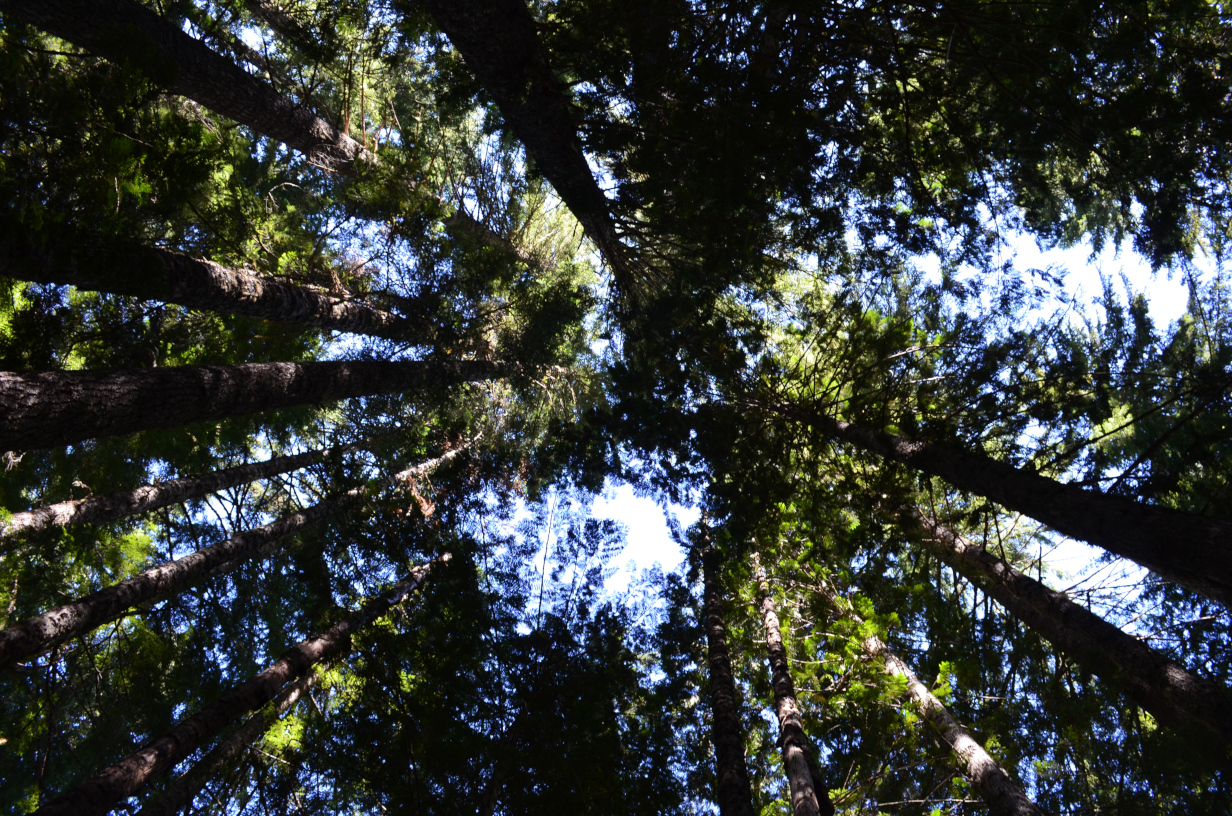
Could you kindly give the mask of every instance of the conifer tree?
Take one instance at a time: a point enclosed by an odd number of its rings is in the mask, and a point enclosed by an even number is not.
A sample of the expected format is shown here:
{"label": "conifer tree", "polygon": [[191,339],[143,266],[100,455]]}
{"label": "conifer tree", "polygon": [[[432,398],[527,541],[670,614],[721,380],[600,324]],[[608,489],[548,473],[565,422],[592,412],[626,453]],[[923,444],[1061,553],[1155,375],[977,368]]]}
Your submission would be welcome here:
{"label": "conifer tree", "polygon": [[780,731],[779,740],[791,791],[792,810],[795,816],[808,816],[835,812],[826,791],[817,787],[809,754],[811,747],[803,729],[787,654],[783,641],[776,607],[765,572],[759,562],[755,560],[761,611],[764,623],[766,646],[770,665]]}
{"label": "conifer tree", "polygon": [[[418,344],[430,342],[436,333],[426,309],[414,309],[410,315],[398,315],[346,298],[258,275],[248,270],[227,268],[208,260],[193,258],[153,247],[98,240],[81,231],[59,229],[24,233],[23,239],[0,242],[0,270],[13,279],[73,285],[79,289],[107,292],[178,304],[197,310],[209,310],[325,329],[376,335]],[[404,309],[415,304],[409,300],[400,304]],[[18,232],[11,225],[0,232]]]}
{"label": "conifer tree", "polygon": [[385,477],[375,485],[364,485],[258,528],[246,531],[172,562],[162,564],[80,599],[56,608],[0,631],[0,660],[7,664],[45,651],[68,639],[87,633],[137,605],[164,598],[208,576],[233,570],[242,561],[294,534],[306,526],[353,508],[370,496],[375,487],[410,483],[458,455],[461,447],[433,460]]}
{"label": "conifer tree", "polygon": [[732,664],[724,624],[724,607],[718,554],[712,550],[703,554],[704,586],[704,621],[708,650],[708,672],[712,716],[712,738],[716,771],[716,798],[722,816],[742,816],[753,813],[753,804],[745,757],[736,686],[732,671]]}
{"label": "conifer tree", "polygon": [[[44,814],[67,813],[106,813],[115,802],[139,789],[150,777],[164,772],[193,751],[200,743],[213,737],[232,721],[272,700],[285,684],[297,680],[347,647],[351,634],[370,624],[417,589],[427,577],[432,563],[414,570],[385,593],[367,602],[359,611],[327,630],[303,641],[285,653],[269,667],[190,717],[178,723],[174,729],[142,750],[127,757],[38,811]],[[447,561],[450,557],[445,553],[437,561]]]}
{"label": "conifer tree", "polygon": [[150,511],[196,498],[234,486],[300,469],[341,453],[345,447],[273,457],[263,462],[241,465],[209,473],[169,480],[152,485],[143,485],[131,490],[46,505],[13,514],[0,526],[0,537],[6,538],[50,527],[111,521]]}
{"label": "conifer tree", "polygon": [[[1202,0],[1113,8],[1104,3],[887,5],[611,0],[452,2],[0,0],[0,452],[0,529],[119,504],[89,524],[30,528],[0,559],[1,644],[18,643],[0,675],[0,802],[13,811],[177,807],[239,815],[310,812],[451,813],[825,811],[828,788],[837,812],[1227,812],[1225,692],[1232,676],[1226,554],[1232,305],[1226,273],[1232,103],[1226,91],[1227,13]],[[704,506],[707,519],[677,544],[714,525],[724,540],[693,554],[693,570],[603,589],[623,540],[616,523],[587,517],[595,492],[624,478],[661,503]],[[1188,311],[1165,330],[1135,291],[1074,298],[1012,255],[1027,241],[1115,249],[1190,283]],[[422,603],[352,632],[355,649],[318,663],[306,655],[355,597],[372,597],[444,550],[456,557],[423,588]],[[1044,556],[1018,571],[1027,537],[1032,548],[1072,535],[1133,561],[1124,580],[1065,598]],[[281,452],[325,449],[332,439],[372,443],[256,486],[240,480],[293,465]],[[998,506],[1026,514],[1001,560],[957,535],[1007,519]],[[383,490],[384,476],[478,438],[463,464]],[[902,525],[887,516],[946,483],[954,511]],[[756,550],[776,581],[751,618],[749,564]],[[316,671],[316,688],[275,722],[272,711]],[[156,777],[200,757],[181,787]]]}
{"label": "conifer tree", "polygon": [[348,171],[364,152],[362,145],[321,119],[306,108],[285,97],[134,0],[110,0],[106,3],[53,2],[47,3],[12,0],[0,6],[0,10],[38,26],[101,57],[116,61],[136,61],[154,80],[162,83],[170,90],[301,151],[313,163],[330,170]]}
{"label": "conifer tree", "polygon": [[1224,586],[1226,571],[1221,566],[1232,553],[1232,525],[1225,521],[1137,502],[1062,483],[981,455],[925,443],[914,443],[895,436],[828,417],[809,417],[826,433],[889,459],[904,463],[1038,519],[1062,533],[1106,548],[1225,605],[1232,604],[1232,588]]}
{"label": "conifer tree", "polygon": [[191,768],[175,780],[157,799],[138,812],[146,816],[172,816],[190,805],[202,787],[222,769],[225,765],[251,746],[274,721],[301,700],[303,696],[310,694],[317,675],[310,672],[286,687],[274,700],[270,711],[259,711],[232,732]]}
{"label": "conifer tree", "polygon": [[1232,694],[1227,688],[1193,673],[1059,593],[1049,588],[917,509],[904,514],[906,522],[918,524],[925,534],[920,540],[950,565],[980,584],[1016,617],[1098,675],[1124,683],[1132,697],[1164,726],[1183,729],[1194,738],[1215,743],[1217,752],[1225,754],[1230,741],[1228,725]]}
{"label": "conifer tree", "polygon": [[60,445],[94,438],[167,427],[349,397],[395,393],[415,389],[428,389],[500,376],[501,364],[481,361],[387,361],[361,360],[302,363],[268,363],[231,366],[159,368],[104,372],[43,372],[31,374],[0,372],[0,406],[6,414],[0,425],[0,447],[19,450]]}

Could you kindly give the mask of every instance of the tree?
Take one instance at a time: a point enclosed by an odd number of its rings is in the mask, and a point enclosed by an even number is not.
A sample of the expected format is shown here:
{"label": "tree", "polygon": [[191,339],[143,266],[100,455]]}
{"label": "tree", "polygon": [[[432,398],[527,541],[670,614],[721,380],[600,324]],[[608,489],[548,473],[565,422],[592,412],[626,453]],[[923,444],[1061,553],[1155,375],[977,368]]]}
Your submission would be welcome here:
{"label": "tree", "polygon": [[705,627],[708,650],[709,682],[713,723],[712,727],[717,780],[716,797],[721,813],[725,816],[738,816],[754,812],[745,761],[738,700],[724,625],[723,602],[718,557],[714,552],[703,553],[705,578],[704,603]]}
{"label": "tree", "polygon": [[138,790],[150,776],[164,771],[191,752],[199,742],[211,736],[235,718],[258,708],[273,698],[284,686],[311,671],[317,664],[330,658],[346,645],[351,633],[369,624],[402,600],[422,583],[429,570],[425,565],[398,583],[382,596],[372,600],[360,610],[328,630],[295,646],[266,669],[175,727],[169,734],[159,739],[139,753],[127,757],[40,810],[45,813],[106,813],[116,801]]}
{"label": "tree", "polygon": [[[882,661],[886,673],[905,682],[906,697],[918,708],[920,717],[932,727],[934,736],[943,748],[951,752],[957,765],[992,812],[1000,814],[1040,814],[1044,813],[990,756],[982,745],[955,719],[941,702],[920,680],[914,671],[876,635],[872,634],[864,639],[862,647],[867,654]],[[818,588],[837,614],[854,615],[853,622],[859,624],[864,622],[850,610],[844,611],[842,603],[823,586]]]}
{"label": "tree", "polygon": [[1197,676],[1091,612],[1021,572],[920,511],[906,513],[929,537],[923,541],[949,564],[977,582],[1019,619],[1097,674],[1115,680],[1121,679],[1141,706],[1167,727],[1184,727],[1204,739],[1227,743],[1226,728],[1227,688]]}
{"label": "tree", "polygon": [[336,456],[345,449],[311,450],[295,455],[273,457],[263,462],[242,465],[214,472],[170,480],[153,485],[144,485],[124,492],[56,503],[13,514],[0,531],[0,536],[8,537],[50,527],[110,521],[158,509],[245,483],[292,471],[319,462],[332,455]]}
{"label": "tree", "polygon": [[431,14],[483,86],[492,95],[502,114],[528,152],[618,276],[625,270],[624,250],[615,231],[606,200],[587,165],[576,132],[576,125],[569,120],[567,96],[552,75],[552,70],[538,43],[534,22],[525,5],[518,0],[502,0],[496,3],[428,3]]}
{"label": "tree", "polygon": [[2,10],[103,57],[117,61],[136,61],[154,80],[163,80],[171,90],[303,152],[309,160],[329,170],[347,170],[363,152],[362,145],[243,71],[138,3],[127,0],[116,0],[106,5],[67,2],[56,4],[14,2],[6,3]]}
{"label": "tree", "polygon": [[229,762],[246,749],[266,731],[278,717],[284,714],[306,695],[310,695],[312,686],[318,676],[311,672],[289,685],[274,699],[271,710],[256,713],[221,742],[188,771],[181,776],[154,802],[142,809],[146,816],[154,816],[158,814],[175,814],[190,805],[203,786]]}
{"label": "tree", "polygon": [[455,449],[436,459],[385,477],[375,485],[356,487],[335,498],[320,503],[261,527],[246,531],[177,560],[162,564],[87,596],[0,631],[0,659],[7,663],[44,652],[66,640],[89,632],[136,606],[153,602],[163,596],[176,593],[186,586],[218,573],[232,571],[240,563],[312,523],[353,508],[369,497],[375,487],[409,483],[456,456],[460,449]]}
{"label": "tree", "polygon": [[[0,0],[0,255],[0,430],[2,525],[117,504],[85,524],[30,528],[0,563],[4,804],[30,813],[83,784],[110,791],[90,807],[179,807],[248,815],[306,811],[699,813],[717,803],[722,813],[855,812],[1225,812],[1232,799],[1221,727],[1229,681],[1226,490],[1232,301],[1227,295],[1227,14],[1202,0],[1070,5],[630,2],[477,2]],[[1188,314],[1167,328],[1154,326],[1146,300],[1108,280],[1096,301],[1059,303],[1050,270],[1017,269],[1011,248],[1023,238],[1129,248],[1190,282]],[[602,588],[624,539],[616,525],[588,516],[594,495],[614,478],[705,513],[693,529],[672,528],[692,571],[643,576],[613,595]],[[1061,591],[1040,550],[1070,535],[1099,545],[1125,581]],[[337,620],[445,551],[453,555],[410,610],[373,612],[344,650]],[[898,508],[946,507],[930,538],[895,517]],[[154,778],[174,765],[195,766],[179,785]],[[456,467],[405,472],[446,452]]]}
{"label": "tree", "polygon": [[317,402],[491,378],[500,368],[496,364],[478,361],[440,362],[359,360],[311,363],[275,363],[234,366],[103,372],[49,372],[31,375],[5,373],[2,385],[6,420],[0,428],[0,447],[19,449],[50,446],[94,438]]}
{"label": "tree", "polygon": [[833,814],[833,807],[829,802],[827,793],[816,785],[809,743],[804,733],[788,660],[784,646],[776,608],[764,570],[757,564],[756,571],[768,658],[770,663],[780,732],[779,740],[790,785],[793,813],[797,816],[822,813],[824,801],[824,812]]}
{"label": "tree", "polygon": [[1221,564],[1232,540],[1232,527],[1222,520],[1151,506],[1056,482],[1038,474],[1025,472],[980,455],[910,441],[826,417],[811,418],[826,432],[872,452],[909,465],[1041,520],[1061,533],[1096,544],[1147,567],[1199,593],[1226,604],[1232,599],[1219,576],[1225,573],[1217,566],[1211,574],[1210,563]]}
{"label": "tree", "polygon": [[431,325],[422,325],[429,317],[421,313],[402,316],[304,287],[265,278],[242,269],[229,269],[207,260],[191,258],[152,247],[94,240],[87,234],[64,230],[54,233],[27,233],[22,241],[12,241],[0,248],[4,272],[11,278],[49,283],[70,284],[76,287],[174,303],[195,309],[210,310],[339,331],[359,332],[419,343],[430,341],[436,335]]}

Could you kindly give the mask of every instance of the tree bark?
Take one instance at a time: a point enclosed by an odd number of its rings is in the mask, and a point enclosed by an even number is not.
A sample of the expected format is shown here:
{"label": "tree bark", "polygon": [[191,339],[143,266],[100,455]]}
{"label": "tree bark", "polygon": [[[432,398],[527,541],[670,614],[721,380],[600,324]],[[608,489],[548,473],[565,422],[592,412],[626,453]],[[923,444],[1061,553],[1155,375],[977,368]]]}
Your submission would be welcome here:
{"label": "tree bark", "polygon": [[159,797],[142,808],[136,816],[174,816],[190,806],[193,800],[205,785],[268,730],[277,720],[308,692],[318,676],[310,672],[283,690],[273,702],[272,708],[257,712],[183,774],[172,782]]}
{"label": "tree bark", "polygon": [[170,732],[153,740],[144,748],[129,755],[63,796],[35,811],[41,816],[81,816],[106,813],[118,802],[135,793],[151,778],[168,770],[195,750],[198,746],[217,735],[231,723],[271,701],[285,685],[312,671],[319,664],[334,657],[348,647],[351,635],[368,625],[418,588],[434,565],[450,558],[447,553],[431,563],[416,569],[387,592],[364,605],[362,609],[326,631],[306,639],[287,651],[269,667],[208,705],[196,714],[179,722]]}
{"label": "tree bark", "polygon": [[1066,536],[1082,540],[1140,564],[1163,577],[1232,609],[1232,522],[1208,518],[1065,484],[980,454],[909,441],[893,435],[810,412],[807,419],[825,434],[851,443],[867,451],[910,466],[1038,520]]}
{"label": "tree bark", "polygon": [[[941,702],[919,679],[907,664],[874,634],[863,641],[862,646],[866,654],[882,661],[886,673],[907,680],[907,696],[917,707],[922,717],[931,727],[933,736],[941,746],[951,752],[956,765],[995,816],[1045,816],[1046,812],[1037,806],[991,757],[982,746],[950,713]],[[825,588],[820,588],[824,597],[837,614],[858,622],[863,622],[856,613]]]}
{"label": "tree bark", "polygon": [[1123,685],[1138,704],[1164,726],[1185,729],[1188,735],[1207,740],[1226,763],[1232,744],[1232,692],[1220,684],[1197,676],[1064,595],[1043,585],[915,508],[902,514],[921,526],[927,535],[921,539],[928,548],[999,602],[1014,616],[1096,676]]}
{"label": "tree bark", "polygon": [[[375,162],[377,158],[360,143],[311,112],[303,103],[294,101],[133,0],[0,0],[0,12],[12,15],[112,62],[138,64],[158,85],[299,151],[314,165],[333,172],[353,173],[356,160]],[[450,219],[498,246],[509,243],[460,209]],[[607,231],[587,228],[595,236],[613,235],[606,245],[615,241],[609,217],[604,216]],[[594,216],[582,220],[582,224],[599,223]],[[433,198],[442,201],[434,191],[428,193]],[[592,178],[589,183],[602,196]],[[269,11],[269,4],[255,4]]]}
{"label": "tree bark", "polygon": [[151,603],[174,594],[201,580],[232,569],[248,558],[313,523],[357,506],[376,489],[397,483],[407,483],[457,456],[465,448],[457,448],[440,457],[384,478],[373,485],[362,485],[334,498],[197,551],[177,560],[167,562],[74,601],[33,617],[0,631],[0,668],[42,653],[71,638],[83,635],[123,614],[139,604]]}
{"label": "tree bark", "polygon": [[6,520],[0,520],[0,540],[53,527],[113,521],[208,495],[224,489],[300,469],[342,452],[348,448],[336,448],[329,450],[315,450],[293,455],[274,457],[268,460],[142,486],[129,490],[48,505],[14,514]]}
{"label": "tree bark", "polygon": [[357,158],[366,155],[363,146],[312,113],[301,104],[286,97],[134,0],[0,0],[0,10],[113,62],[136,64],[156,83],[302,153],[312,163],[331,171],[349,172]]}
{"label": "tree bark", "polygon": [[376,336],[422,345],[433,342],[436,334],[428,308],[418,308],[411,317],[401,316],[309,288],[161,249],[124,241],[107,240],[67,227],[51,227],[35,232],[0,216],[0,275],[20,280],[71,285],[83,289],[137,297],[181,305],[191,309],[260,318],[271,321]]}
{"label": "tree bark", "polygon": [[833,816],[834,810],[826,791],[815,788],[810,753],[810,744],[803,728],[801,712],[797,702],[788,657],[782,637],[777,611],[766,575],[759,562],[755,560],[761,608],[776,711],[780,727],[779,742],[791,794],[793,816]]}
{"label": "tree bark", "polygon": [[723,619],[723,606],[720,585],[718,555],[711,550],[703,555],[704,573],[704,618],[708,647],[709,679],[712,715],[712,738],[715,750],[717,785],[716,795],[720,816],[754,816],[751,788],[745,763],[744,746],[735,686]]}
{"label": "tree bark", "polygon": [[607,200],[591,172],[569,114],[570,100],[554,75],[536,34],[536,24],[522,0],[426,0],[425,5],[486,91],[491,95],[507,124],[600,251],[619,283],[628,286],[626,249],[617,236]]}
{"label": "tree bark", "polygon": [[485,361],[362,361],[271,363],[98,371],[0,372],[0,450],[23,450],[72,444],[87,439],[216,420],[301,405],[327,403],[345,398],[441,388],[454,384],[496,378],[509,369],[505,364]]}
{"label": "tree bark", "polygon": [[1022,790],[971,735],[950,713],[936,696],[929,691],[909,667],[878,638],[873,635],[864,642],[864,651],[883,660],[887,673],[904,678],[907,682],[907,697],[916,704],[922,716],[933,728],[933,735],[941,746],[951,751],[958,766],[995,816],[1044,816],[1045,812],[1029,799]]}

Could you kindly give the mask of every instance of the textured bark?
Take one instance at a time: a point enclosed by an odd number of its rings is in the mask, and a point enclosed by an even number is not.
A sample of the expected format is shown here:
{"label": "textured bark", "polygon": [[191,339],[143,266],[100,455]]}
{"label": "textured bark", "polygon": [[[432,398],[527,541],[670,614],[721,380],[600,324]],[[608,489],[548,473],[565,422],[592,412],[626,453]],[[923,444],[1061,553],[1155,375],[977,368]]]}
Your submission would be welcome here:
{"label": "textured bark", "polygon": [[[931,727],[931,733],[942,747],[949,750],[956,765],[995,816],[1044,816],[1046,812],[1037,806],[993,759],[982,746],[950,713],[943,704],[919,679],[907,664],[874,635],[866,638],[862,645],[866,654],[882,661],[886,673],[905,679],[907,683],[907,696],[916,706],[921,716]],[[862,621],[847,604],[823,589],[823,594],[836,613],[858,622]]]}
{"label": "textured bark", "polygon": [[293,87],[298,83],[287,74],[283,67],[270,58],[269,54],[248,45],[230,28],[208,10],[195,6],[180,5],[176,10],[200,32],[201,41],[209,45],[212,49],[237,61],[241,66],[246,63],[258,69],[257,76],[263,76],[272,87]]}
{"label": "textured bark", "polygon": [[627,268],[625,248],[618,239],[607,200],[589,168],[569,112],[570,102],[563,88],[555,78],[536,34],[536,24],[522,0],[426,0],[425,5],[486,91],[491,95],[507,124],[600,251],[620,283]]}
{"label": "textured bark", "polygon": [[933,728],[933,735],[941,745],[951,751],[958,766],[994,816],[1042,816],[1045,812],[1031,801],[1019,787],[962,725],[958,723],[937,697],[929,691],[909,667],[878,638],[874,636],[864,642],[865,651],[882,659],[888,673],[904,678],[907,682],[907,695],[916,705],[921,715]]}
{"label": "textured bark", "polygon": [[310,162],[330,170],[346,172],[352,170],[355,160],[366,153],[361,145],[329,124],[298,103],[286,97],[134,0],[0,0],[0,10],[113,62],[136,64],[156,83],[304,154]]}
{"label": "textured bark", "polygon": [[[0,10],[113,62],[137,64],[159,85],[286,145],[303,154],[313,164],[334,172],[351,173],[358,158],[375,163],[375,155],[301,104],[278,93],[272,87],[133,0],[0,0]],[[577,217],[600,247],[618,247],[602,193],[590,176],[589,183],[603,205],[600,213]],[[284,34],[302,30],[290,17],[268,3],[249,3],[250,8],[261,10],[260,17]],[[450,218],[498,246],[509,242],[461,210]],[[619,252],[610,251],[609,264],[620,258]],[[589,170],[582,157],[581,166],[589,178]],[[574,178],[573,185],[579,187],[581,180]],[[429,195],[441,201],[433,191]]]}
{"label": "textured bark", "polygon": [[450,557],[444,555],[432,563],[416,569],[387,592],[370,601],[358,612],[324,632],[306,639],[287,651],[271,666],[203,708],[200,712],[179,722],[170,732],[153,740],[144,748],[126,757],[63,796],[35,811],[42,816],[81,816],[106,813],[119,801],[137,792],[149,779],[168,770],[207,741],[215,737],[233,722],[272,701],[285,685],[307,674],[320,664],[334,657],[348,647],[351,635],[365,627],[419,587],[433,565]]}
{"label": "textured bark", "polygon": [[309,466],[346,449],[340,448],[331,450],[315,450],[293,455],[274,457],[268,460],[142,486],[129,490],[48,505],[13,514],[7,521],[0,519],[0,540],[52,527],[113,521],[208,495],[221,490]]}
{"label": "textured bark", "polygon": [[1066,597],[1035,580],[916,509],[903,513],[926,531],[923,543],[960,573],[977,584],[1016,617],[1094,675],[1124,686],[1132,698],[1164,726],[1184,729],[1189,737],[1209,740],[1215,752],[1226,758],[1232,745],[1232,692],[1222,685],[1200,677]]}
{"label": "textured bark", "polygon": [[159,797],[141,809],[136,816],[174,816],[187,808],[205,785],[267,731],[276,721],[308,692],[316,679],[316,673],[303,676],[281,692],[268,710],[259,711],[240,726],[188,770],[169,785]]}
{"label": "textured bark", "polygon": [[26,620],[0,632],[0,666],[11,664],[42,653],[67,640],[86,633],[118,617],[136,605],[170,595],[220,570],[235,565],[268,545],[272,545],[306,526],[358,503],[358,497],[347,494],[341,498],[321,503],[263,526],[239,534],[174,561],[165,563],[77,600]]}
{"label": "textured bark", "polygon": [[1232,608],[1232,522],[1203,517],[1061,483],[980,454],[909,441],[883,432],[814,414],[808,417],[821,431],[891,460],[898,461],[1040,521],[1064,535],[1087,542],[1135,562],[1202,595]]}
{"label": "textured bark", "polygon": [[775,708],[780,727],[779,742],[784,765],[788,778],[794,816],[833,816],[834,810],[826,791],[817,789],[814,784],[812,765],[810,761],[810,744],[803,728],[801,712],[797,702],[788,657],[782,637],[777,611],[764,570],[757,564],[757,577],[759,584],[760,603],[775,700]]}
{"label": "textured bark", "polygon": [[715,750],[717,785],[716,795],[720,816],[754,816],[751,788],[745,763],[744,746],[735,686],[723,619],[723,607],[718,571],[718,556],[712,551],[704,554],[704,622],[708,646],[709,680],[712,714],[712,738]]}
{"label": "textured bark", "polygon": [[497,378],[507,369],[504,364],[481,361],[334,361],[303,363],[272,363],[100,371],[0,372],[0,450],[22,450],[71,444],[82,440],[210,421],[296,406],[331,402],[346,398],[442,388],[453,384]]}
{"label": "textured bark", "polygon": [[419,344],[431,343],[436,335],[427,307],[416,308],[412,316],[400,316],[320,291],[161,249],[124,241],[104,240],[80,230],[51,226],[35,233],[4,218],[0,225],[0,275],[14,279],[76,286],[81,289],[127,295],[181,305],[192,309],[266,319],[270,321],[378,336]]}
{"label": "textured bark", "polygon": [[465,448],[457,448],[440,457],[384,478],[373,485],[362,485],[334,498],[197,551],[182,558],[168,562],[0,631],[0,667],[40,654],[67,640],[84,634],[120,616],[137,605],[151,603],[174,594],[197,582],[234,568],[247,559],[272,547],[280,541],[312,523],[358,506],[377,489],[393,484],[409,482],[457,456]]}

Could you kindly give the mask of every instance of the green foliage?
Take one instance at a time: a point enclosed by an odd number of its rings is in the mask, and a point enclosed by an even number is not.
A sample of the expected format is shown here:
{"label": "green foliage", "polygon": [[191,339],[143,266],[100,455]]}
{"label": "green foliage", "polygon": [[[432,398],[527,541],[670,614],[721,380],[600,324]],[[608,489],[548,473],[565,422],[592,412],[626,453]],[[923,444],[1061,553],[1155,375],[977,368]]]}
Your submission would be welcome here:
{"label": "green foliage", "polygon": [[[987,455],[1052,476],[1188,512],[1226,517],[1232,343],[1227,255],[1227,9],[1197,0],[1109,4],[846,4],[577,0],[528,4],[560,97],[604,189],[629,268],[608,270],[504,117],[436,26],[428,3],[179,1],[149,6],[367,148],[352,173],[329,175],[268,138],[162,89],[169,77],[137,51],[116,65],[5,16],[0,25],[0,237],[60,227],[168,248],[376,306],[436,328],[432,346],[326,333],[74,288],[0,279],[0,370],[67,371],[334,359],[494,360],[509,365],[505,381],[347,401],[4,456],[0,520],[26,508],[332,444],[356,445],[319,466],[132,519],[33,533],[0,550],[0,609],[7,625],[361,485],[370,500],[253,558],[10,669],[0,679],[0,803],[29,813],[258,671],[289,646],[331,625],[415,566],[448,551],[454,558],[410,601],[361,633],[312,690],[195,798],[199,812],[710,813],[716,782],[696,573],[644,575],[618,597],[602,590],[625,539],[617,524],[590,517],[590,501],[609,479],[635,479],[643,492],[704,509],[704,522],[676,535],[695,567],[703,537],[722,555],[728,631],[756,809],[789,814],[750,556],[767,565],[818,778],[840,813],[978,813],[984,807],[867,646],[875,637],[894,649],[1042,807],[1054,813],[1226,812],[1232,794],[1214,754],[1140,710],[1116,682],[1094,678],[932,558],[896,517],[899,506],[928,507],[1035,577],[1061,578],[1040,556],[1051,535],[979,498],[831,442],[814,421],[820,415]],[[1127,589],[1080,587],[1084,602],[1190,668],[1226,684],[1232,675],[1227,612],[1175,586],[1131,576]],[[1155,268],[1186,276],[1190,307],[1174,325],[1160,326],[1145,294],[1108,280],[1095,303],[1062,302],[1056,270],[1021,270],[1008,255],[1026,237],[1048,245],[1134,246]],[[377,489],[386,475],[460,449],[453,462],[396,490]],[[158,779],[125,807],[149,802],[167,783]]]}

